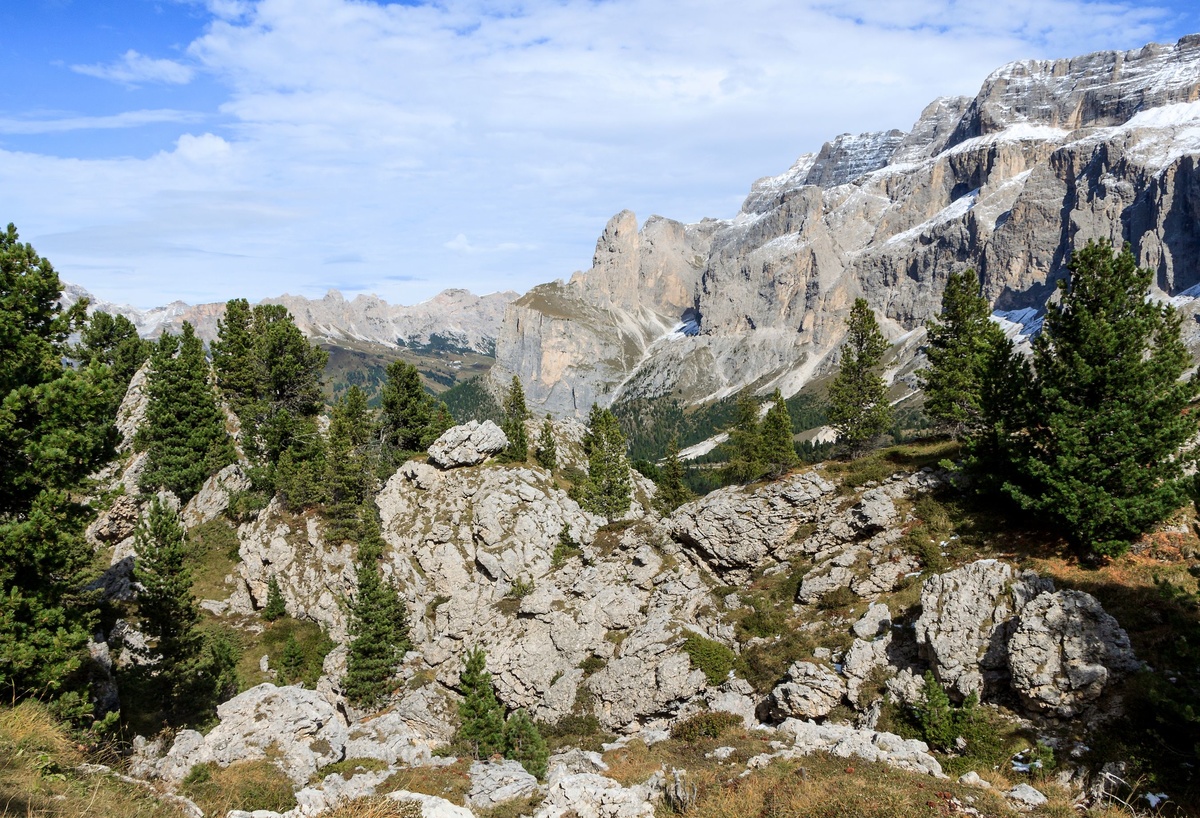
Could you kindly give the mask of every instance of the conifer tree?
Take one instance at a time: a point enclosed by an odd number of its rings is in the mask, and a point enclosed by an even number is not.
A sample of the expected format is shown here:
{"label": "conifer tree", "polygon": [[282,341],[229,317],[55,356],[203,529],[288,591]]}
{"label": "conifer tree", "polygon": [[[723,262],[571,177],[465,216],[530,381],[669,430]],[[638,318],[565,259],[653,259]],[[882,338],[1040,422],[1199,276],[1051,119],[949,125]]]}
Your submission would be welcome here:
{"label": "conifer tree", "polygon": [[351,638],[348,649],[346,674],[342,681],[347,699],[360,708],[372,708],[384,700],[394,689],[394,679],[399,663],[411,646],[406,605],[393,583],[383,578],[379,564],[383,557],[385,548],[373,507],[365,503],[360,515],[361,534],[355,561],[357,592],[350,609],[351,616],[349,630]]}
{"label": "conifer tree", "polygon": [[954,437],[973,436],[981,431],[985,423],[982,400],[983,384],[993,351],[1005,343],[1003,331],[991,320],[989,303],[981,296],[978,277],[973,269],[950,274],[943,296],[940,316],[928,322],[928,342],[926,350],[930,366],[917,373],[924,391],[926,413],[946,426]]}
{"label": "conifer tree", "polygon": [[728,432],[728,440],[723,446],[726,456],[726,463],[722,470],[722,479],[728,483],[747,483],[757,479],[764,473],[763,449],[762,433],[759,420],[759,404],[749,392],[743,392],[737,397],[735,422]]}
{"label": "conifer tree", "polygon": [[1183,468],[1195,458],[1192,442],[1197,432],[1197,415],[1187,409],[1200,392],[1200,379],[1180,379],[1192,362],[1181,337],[1181,317],[1171,306],[1147,300],[1154,272],[1138,268],[1128,244],[1116,255],[1110,242],[1100,241],[1078,250],[1068,262],[1069,278],[1059,282],[1060,301],[1049,305],[1042,332],[1034,342],[1034,374],[1024,431],[1008,441],[1018,478],[1005,487],[1018,502],[1056,522],[1074,544],[1102,556],[1119,555],[1133,540],[1184,503],[1188,487]]}
{"label": "conifer tree", "polygon": [[141,477],[140,486],[146,492],[166,488],[186,502],[198,491],[206,478],[236,460],[236,455],[209,379],[209,368],[201,342],[190,323],[184,322],[180,336],[163,334],[152,357],[152,368],[146,389],[148,399],[145,423],[138,435],[138,445],[147,452],[146,466]]}
{"label": "conifer tree", "polygon": [[886,399],[886,384],[877,370],[887,346],[873,313],[865,299],[857,298],[846,321],[848,329],[839,372],[830,386],[828,416],[830,424],[838,431],[840,440],[854,450],[859,450],[890,427],[892,416],[891,409]]}
{"label": "conifer tree", "polygon": [[684,483],[684,468],[679,458],[678,437],[672,437],[660,471],[660,479],[657,485],[658,489],[654,501],[656,507],[662,515],[669,514],[681,505],[693,499],[695,494]]}
{"label": "conifer tree", "polygon": [[557,452],[551,415],[547,414],[540,431],[535,450],[535,459],[539,465],[548,470],[552,471],[557,468]]}
{"label": "conifer tree", "polygon": [[107,367],[97,361],[77,370],[63,367],[68,336],[82,325],[86,305],[81,301],[65,311],[57,302],[63,288],[51,264],[20,240],[12,224],[0,232],[0,689],[17,701],[31,696],[52,699],[61,714],[79,718],[92,710],[83,693],[86,684],[87,642],[96,617],[97,595],[83,591],[93,553],[82,534],[90,513],[77,502],[79,484],[112,456],[116,435],[111,410],[120,391]]}
{"label": "conifer tree", "polygon": [[510,462],[526,462],[528,455],[528,439],[524,421],[529,417],[523,387],[519,378],[514,375],[504,401],[504,417],[503,430],[509,441],[509,445],[503,454],[503,459]]}
{"label": "conifer tree", "polygon": [[366,393],[357,386],[352,386],[337,402],[332,410],[328,441],[329,455],[327,459],[326,486],[328,497],[326,510],[327,534],[332,541],[354,532],[358,509],[374,491],[375,485],[374,469],[369,448],[373,433]]}
{"label": "conifer tree", "polygon": [[625,513],[631,505],[631,484],[630,469],[626,454],[626,441],[616,418],[610,410],[593,405],[583,443],[588,459],[588,476],[584,484],[577,493],[579,502],[585,509],[603,516],[610,522]]}
{"label": "conifer tree", "polygon": [[114,316],[102,311],[98,311],[92,314],[81,331],[79,344],[72,348],[71,355],[78,360],[81,366],[86,366],[94,361],[108,365],[118,385],[128,385],[133,376],[150,355],[154,346],[152,342],[141,339],[134,324],[122,314]]}
{"label": "conifer tree", "polygon": [[197,626],[200,618],[199,608],[191,592],[192,576],[187,560],[184,532],[177,513],[156,495],[152,500],[146,518],[137,530],[135,540],[136,559],[134,577],[140,588],[137,595],[140,628],[147,638],[146,656],[153,660],[151,683],[154,698],[166,721],[173,725],[180,725],[212,703],[199,683],[203,650],[203,638]]}
{"label": "conifer tree", "polygon": [[481,648],[475,648],[467,656],[465,667],[460,677],[460,688],[463,698],[458,707],[460,724],[456,738],[458,743],[464,745],[476,759],[489,757],[495,753],[503,753],[505,747],[503,710],[495,695],[491,675],[486,669],[486,654]]}
{"label": "conifer tree", "polygon": [[287,616],[286,605],[276,576],[273,574],[268,578],[267,597],[266,602],[261,613],[262,618],[267,621],[274,621]]}
{"label": "conifer tree", "polygon": [[400,359],[387,366],[387,380],[381,391],[382,418],[380,427],[383,442],[393,461],[400,456],[426,450],[453,422],[443,404],[425,390],[416,367]]}
{"label": "conifer tree", "polygon": [[234,410],[246,422],[250,422],[257,413],[245,411],[249,405],[260,399],[258,384],[259,380],[253,328],[253,313],[246,299],[234,299],[227,302],[224,317],[218,321],[218,338],[210,347],[218,385]]}
{"label": "conifer tree", "polygon": [[511,713],[503,727],[504,756],[521,764],[527,772],[539,779],[543,779],[547,771],[549,752],[545,741],[537,727],[523,707]]}
{"label": "conifer tree", "polygon": [[798,462],[793,434],[792,423],[786,404],[778,387],[773,393],[771,405],[761,425],[762,456],[767,472],[771,477],[776,478],[784,474]]}
{"label": "conifer tree", "polygon": [[294,634],[289,634],[281,653],[277,674],[277,683],[281,685],[288,685],[293,684],[303,676],[305,663],[304,652]]}

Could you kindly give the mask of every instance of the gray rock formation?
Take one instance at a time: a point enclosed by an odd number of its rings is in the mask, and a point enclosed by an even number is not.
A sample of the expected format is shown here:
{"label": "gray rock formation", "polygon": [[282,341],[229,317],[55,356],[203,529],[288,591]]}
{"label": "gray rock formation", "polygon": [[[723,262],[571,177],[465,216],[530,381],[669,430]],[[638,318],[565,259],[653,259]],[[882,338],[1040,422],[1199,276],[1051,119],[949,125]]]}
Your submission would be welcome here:
{"label": "gray rock formation", "polygon": [[[764,394],[778,385],[786,396],[835,365],[847,310],[858,295],[867,298],[891,341],[906,339],[902,358],[917,354],[922,323],[937,312],[948,270],[973,267],[982,273],[986,295],[998,310],[1042,307],[1072,250],[1094,237],[1131,242],[1140,264],[1155,269],[1160,290],[1175,296],[1200,281],[1200,229],[1192,215],[1200,202],[1200,141],[1195,135],[1200,115],[1200,36],[1189,36],[1172,45],[1093,54],[1069,60],[1015,62],[990,75],[974,98],[937,99],[923,111],[910,131],[840,136],[780,175],[756,181],[736,217],[685,225],[653,216],[640,227],[628,211],[613,217],[600,237],[591,269],[563,282],[536,288],[509,306],[497,340],[496,386],[519,374],[532,405],[561,415],[586,413],[591,403],[673,394],[688,402],[706,401],[752,386]],[[1189,341],[1200,348],[1200,332],[1190,332]]]}
{"label": "gray rock formation", "polygon": [[489,761],[477,761],[472,764],[469,772],[471,785],[466,798],[467,806],[478,809],[490,809],[513,800],[527,797],[537,792],[538,788],[537,779],[526,771],[519,762],[508,760],[491,760]]}
{"label": "gray rock formation", "polygon": [[1007,645],[1012,633],[1013,620],[1029,601],[1043,591],[1052,590],[1052,584],[1031,574],[1016,577],[1011,566],[996,560],[981,560],[950,572],[930,577],[925,583],[921,597],[922,612],[916,623],[917,642],[939,681],[952,696],[960,700],[973,693],[983,696],[1006,684],[1008,675]]}
{"label": "gray rock formation", "polygon": [[818,663],[801,661],[791,665],[785,675],[784,681],[773,689],[766,701],[766,708],[771,718],[780,721],[790,718],[811,719],[823,717],[841,702],[847,691],[846,682],[832,669]]}
{"label": "gray rock formation", "polygon": [[348,736],[346,721],[334,707],[316,692],[297,687],[278,687],[263,683],[218,706],[219,724],[205,736],[192,730],[179,731],[168,753],[153,766],[154,773],[168,782],[178,784],[196,764],[212,762],[225,766],[238,761],[271,757],[297,785],[303,785],[317,769],[342,759]]}
{"label": "gray rock formation", "polygon": [[493,422],[489,420],[481,422],[472,420],[466,424],[452,427],[442,434],[429,448],[429,462],[440,468],[446,469],[477,465],[491,456],[499,453],[509,446],[509,442],[503,431]]}
{"label": "gray rock formation", "polygon": [[818,752],[826,752],[842,758],[856,757],[868,761],[879,761],[898,768],[931,775],[940,778],[945,777],[939,763],[929,752],[928,745],[918,740],[907,740],[890,733],[859,729],[846,725],[789,719],[779,726],[780,731],[794,737],[795,747],[776,753],[759,756],[749,761],[748,768],[763,767],[774,758],[794,758]]}
{"label": "gray rock formation", "polygon": [[651,818],[655,813],[654,804],[661,795],[662,782],[653,780],[647,784],[624,787],[614,780],[592,773],[569,773],[562,766],[550,770],[545,799],[534,814],[534,818],[566,818],[571,815],[580,818]]}
{"label": "gray rock formation", "polygon": [[237,492],[248,490],[251,484],[240,464],[235,463],[226,467],[206,480],[199,491],[182,510],[181,519],[186,529],[213,520],[228,508],[231,495]]}
{"label": "gray rock formation", "polygon": [[1076,716],[1101,695],[1106,685],[1116,677],[1138,669],[1140,665],[1133,652],[1127,634],[1093,597],[1079,590],[1041,594],[1022,609],[1008,647],[1008,661],[1012,674],[1012,686],[1028,705],[1045,713],[1064,718]]}

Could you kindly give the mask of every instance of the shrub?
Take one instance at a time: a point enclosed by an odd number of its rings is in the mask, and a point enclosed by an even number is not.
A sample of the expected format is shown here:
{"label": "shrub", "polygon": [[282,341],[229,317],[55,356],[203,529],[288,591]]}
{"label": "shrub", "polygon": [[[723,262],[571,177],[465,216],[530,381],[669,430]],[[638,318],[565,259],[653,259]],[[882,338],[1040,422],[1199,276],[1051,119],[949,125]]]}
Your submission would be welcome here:
{"label": "shrub", "polygon": [[759,596],[753,596],[748,600],[752,611],[744,617],[737,625],[738,632],[743,638],[756,637],[764,638],[781,634],[786,630],[786,617],[767,600]]}
{"label": "shrub", "polygon": [[692,666],[703,671],[710,684],[717,685],[725,681],[735,664],[736,656],[731,649],[720,643],[689,631],[681,648],[689,655]]}
{"label": "shrub", "polygon": [[821,597],[817,603],[817,607],[821,610],[826,611],[847,608],[855,604],[860,601],[860,597],[856,594],[848,587],[842,586],[829,591]]}
{"label": "shrub", "polygon": [[743,719],[735,714],[724,712],[707,712],[697,714],[672,726],[671,731],[671,738],[687,742],[693,742],[703,738],[718,739],[725,732],[743,725]]}

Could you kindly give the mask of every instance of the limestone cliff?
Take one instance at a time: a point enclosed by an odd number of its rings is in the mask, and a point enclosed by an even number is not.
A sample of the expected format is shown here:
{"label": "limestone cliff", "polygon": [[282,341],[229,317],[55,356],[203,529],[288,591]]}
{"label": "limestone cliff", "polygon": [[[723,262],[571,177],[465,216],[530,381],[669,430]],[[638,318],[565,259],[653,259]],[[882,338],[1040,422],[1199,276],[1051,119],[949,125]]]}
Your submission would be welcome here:
{"label": "limestone cliff", "polygon": [[1157,288],[1173,297],[1200,283],[1200,35],[1126,52],[1102,52],[1068,60],[1015,62],[989,75],[975,98],[944,98],[929,104],[911,130],[838,137],[779,176],[757,180],[735,218],[683,225],[653,216],[638,232],[634,216],[626,211],[613,218],[600,238],[592,268],[569,281],[536,288],[509,306],[497,342],[496,384],[519,374],[532,404],[558,414],[576,414],[623,397],[676,394],[696,403],[751,386],[793,393],[833,363],[849,305],[860,295],[871,303],[892,341],[918,329],[937,311],[948,273],[969,266],[981,271],[987,296],[998,310],[1041,309],[1074,248],[1095,237],[1130,242],[1141,264],[1157,270]]}

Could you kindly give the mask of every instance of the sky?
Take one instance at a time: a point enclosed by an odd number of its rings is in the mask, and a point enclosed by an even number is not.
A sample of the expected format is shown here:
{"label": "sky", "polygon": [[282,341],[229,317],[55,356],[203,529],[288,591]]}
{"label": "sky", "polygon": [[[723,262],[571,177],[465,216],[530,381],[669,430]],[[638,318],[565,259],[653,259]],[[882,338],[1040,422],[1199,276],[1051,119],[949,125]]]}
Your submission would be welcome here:
{"label": "sky", "polygon": [[192,303],[273,296],[374,293],[394,303],[416,304],[451,286],[482,293],[529,288],[589,267],[595,243],[609,217],[623,209],[685,221],[734,217],[755,178],[778,174],[837,134],[909,127],[937,96],[975,93],[989,72],[1014,59],[1067,57],[1103,49],[1128,49],[1200,32],[1200,13],[1191,0],[1137,2],[1078,0],[741,0],[518,0],[385,3],[353,0],[2,0],[0,18],[0,225],[10,222],[67,279],[105,299],[146,308],[179,299]]}

